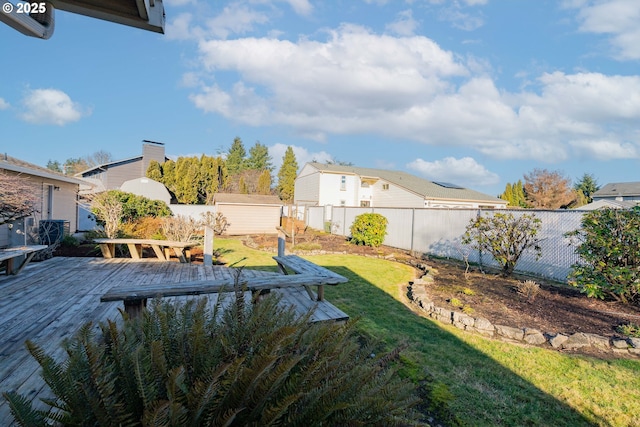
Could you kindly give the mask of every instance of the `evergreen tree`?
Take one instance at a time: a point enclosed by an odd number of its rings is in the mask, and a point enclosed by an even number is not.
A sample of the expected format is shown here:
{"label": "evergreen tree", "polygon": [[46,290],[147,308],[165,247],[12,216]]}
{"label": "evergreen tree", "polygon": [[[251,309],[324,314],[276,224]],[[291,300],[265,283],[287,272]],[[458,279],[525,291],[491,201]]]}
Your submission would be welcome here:
{"label": "evergreen tree", "polygon": [[247,169],[259,170],[257,171],[267,170],[271,172],[273,170],[272,159],[268,151],[268,147],[258,142],[249,150],[249,157],[246,162]]}
{"label": "evergreen tree", "polygon": [[241,176],[239,180],[239,193],[244,194],[248,194],[249,192],[249,188],[246,181],[244,176]]}
{"label": "evergreen tree", "polygon": [[512,189],[514,204],[514,206],[518,206],[524,208],[530,207],[527,202],[523,184],[522,180],[518,180],[516,184],[514,185]]}
{"label": "evergreen tree", "polygon": [[162,178],[161,182],[169,189],[169,191],[175,194],[176,193],[175,174],[176,163],[172,160],[166,160],[162,165]]}
{"label": "evergreen tree", "polygon": [[298,165],[292,147],[288,146],[283,158],[283,162],[278,173],[278,181],[277,192],[281,200],[285,202],[292,203],[294,196],[295,180],[297,176]]}
{"label": "evergreen tree", "polygon": [[575,190],[583,195],[586,202],[585,204],[593,202],[592,194],[600,189],[596,179],[592,174],[585,173],[577,182],[574,187]]}
{"label": "evergreen tree", "polygon": [[510,206],[510,207],[514,206],[514,201],[512,187],[511,183],[507,183],[505,189],[505,191],[498,197],[508,202],[508,206]]}
{"label": "evergreen tree", "polygon": [[48,160],[47,165],[46,163],[46,168],[56,172],[62,173],[63,172],[61,164],[56,160],[57,161]]}
{"label": "evergreen tree", "polygon": [[146,176],[151,179],[156,181],[161,182],[163,177],[162,170],[160,163],[155,160],[151,160],[149,164],[148,168],[146,172]]}
{"label": "evergreen tree", "polygon": [[271,194],[271,175],[269,170],[263,170],[258,179],[257,188],[257,193],[262,195],[266,195]]}
{"label": "evergreen tree", "polygon": [[231,176],[236,175],[246,169],[246,151],[243,144],[242,140],[237,136],[227,154],[226,161],[227,168],[228,172]]}
{"label": "evergreen tree", "polygon": [[221,159],[208,156],[203,154],[200,159],[199,167],[200,169],[199,177],[200,179],[198,187],[198,195],[199,203],[208,204],[212,203],[214,194],[218,192],[220,183],[219,170],[219,162]]}

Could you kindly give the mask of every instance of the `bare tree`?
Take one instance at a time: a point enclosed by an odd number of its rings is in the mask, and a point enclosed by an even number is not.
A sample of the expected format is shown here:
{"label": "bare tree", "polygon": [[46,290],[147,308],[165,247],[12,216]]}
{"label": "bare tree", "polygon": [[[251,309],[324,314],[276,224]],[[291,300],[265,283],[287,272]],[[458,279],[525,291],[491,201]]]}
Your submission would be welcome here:
{"label": "bare tree", "polygon": [[571,180],[558,171],[550,171],[536,168],[530,173],[524,175],[525,182],[524,187],[527,202],[534,208],[549,209],[558,209],[567,206],[576,199],[576,194],[571,185]]}
{"label": "bare tree", "polygon": [[108,238],[116,238],[121,225],[123,213],[123,204],[113,192],[104,192],[90,197],[90,204],[92,213],[96,216],[97,220],[103,225],[105,233]]}
{"label": "bare tree", "polygon": [[39,200],[34,188],[25,176],[11,174],[0,172],[0,224],[9,223],[22,218],[29,216],[38,211],[37,207]]}

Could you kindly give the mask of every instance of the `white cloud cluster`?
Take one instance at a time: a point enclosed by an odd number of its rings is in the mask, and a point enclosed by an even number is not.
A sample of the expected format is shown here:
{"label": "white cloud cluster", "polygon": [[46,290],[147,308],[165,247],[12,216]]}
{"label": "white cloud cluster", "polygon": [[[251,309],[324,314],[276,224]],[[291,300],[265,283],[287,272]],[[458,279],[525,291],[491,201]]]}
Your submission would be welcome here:
{"label": "white cloud cluster", "polygon": [[[323,163],[334,160],[331,155],[324,151],[314,152],[310,152],[304,147],[294,145],[292,147],[299,169],[308,162],[316,161]],[[288,145],[277,143],[268,147],[269,153],[273,161],[272,161],[276,174],[282,164],[283,158],[288,146]]]}
{"label": "white cloud cluster", "polygon": [[640,150],[634,124],[640,120],[640,76],[611,76],[598,73],[550,73],[539,76],[533,85],[523,92],[509,92],[498,88],[492,79],[477,69],[475,60],[468,61],[442,48],[426,37],[380,35],[357,25],[343,25],[327,32],[326,41],[302,38],[295,42],[269,38],[248,38],[202,41],[199,45],[201,70],[205,73],[230,72],[238,77],[233,81],[218,80],[213,84],[200,84],[190,98],[198,108],[251,126],[280,125],[289,127],[306,137],[321,140],[329,134],[373,134],[401,140],[412,140],[434,145],[465,146],[496,158],[538,159],[544,161],[561,161],[571,156],[606,158],[637,157]]}
{"label": "white cloud cluster", "polygon": [[499,182],[499,175],[488,170],[474,159],[470,157],[466,157],[459,159],[452,157],[447,157],[443,159],[430,162],[419,158],[407,165],[407,168],[416,171],[428,179],[432,180],[445,181],[470,187],[481,186],[494,185]]}
{"label": "white cloud cluster", "polygon": [[0,110],[5,110],[9,108],[10,106],[10,104],[2,98],[0,98]]}
{"label": "white cloud cluster", "polygon": [[64,92],[56,89],[34,89],[28,91],[22,100],[23,110],[20,116],[24,121],[35,124],[51,124],[60,126],[80,120],[84,116],[91,113],[88,111],[84,111],[80,105],[72,101],[70,97]]}
{"label": "white cloud cluster", "polygon": [[635,60],[640,59],[640,3],[636,0],[572,0],[564,3],[568,8],[577,8],[581,31],[585,32],[608,35],[610,43],[615,52],[614,56],[622,60]]}

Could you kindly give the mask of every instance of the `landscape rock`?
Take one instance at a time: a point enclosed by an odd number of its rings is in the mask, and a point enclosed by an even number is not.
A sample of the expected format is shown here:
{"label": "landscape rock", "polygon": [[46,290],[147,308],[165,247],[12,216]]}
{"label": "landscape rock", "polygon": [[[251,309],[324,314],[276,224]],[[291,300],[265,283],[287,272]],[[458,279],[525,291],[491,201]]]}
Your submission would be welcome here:
{"label": "landscape rock", "polygon": [[628,339],[632,347],[638,349],[640,348],[640,338],[634,337]]}
{"label": "landscape rock", "polygon": [[584,334],[588,336],[591,345],[598,348],[605,349],[609,349],[610,347],[610,342],[609,338],[594,334]]}
{"label": "landscape rock", "polygon": [[495,325],[495,329],[497,334],[506,338],[519,341],[522,341],[524,337],[524,331],[521,329],[511,327],[503,325]]}
{"label": "landscape rock", "polygon": [[582,333],[576,333],[572,335],[563,343],[562,348],[567,349],[575,349],[590,346],[591,342],[588,334]]}
{"label": "landscape rock", "polygon": [[612,342],[612,346],[616,349],[627,349],[629,346],[629,344],[627,340],[623,339],[613,339]]}
{"label": "landscape rock", "polygon": [[483,335],[487,335],[492,336],[494,332],[495,328],[493,324],[488,320],[484,318],[476,318],[474,324],[473,323],[473,328]]}
{"label": "landscape rock", "polygon": [[566,335],[562,334],[556,334],[556,335],[550,338],[549,341],[550,345],[554,348],[562,348],[562,345],[570,338]]}
{"label": "landscape rock", "polygon": [[530,344],[535,345],[540,345],[546,343],[546,339],[544,335],[539,330],[530,328],[524,328],[524,341]]}

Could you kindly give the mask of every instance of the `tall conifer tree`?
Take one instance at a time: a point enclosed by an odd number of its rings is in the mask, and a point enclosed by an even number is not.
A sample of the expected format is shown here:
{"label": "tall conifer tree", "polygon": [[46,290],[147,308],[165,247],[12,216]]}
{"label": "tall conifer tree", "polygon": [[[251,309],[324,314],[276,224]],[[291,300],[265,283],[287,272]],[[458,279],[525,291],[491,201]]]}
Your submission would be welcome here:
{"label": "tall conifer tree", "polygon": [[297,175],[298,165],[292,147],[288,146],[283,158],[283,162],[278,173],[278,182],[277,191],[279,196],[282,201],[289,203],[293,202],[295,181]]}

